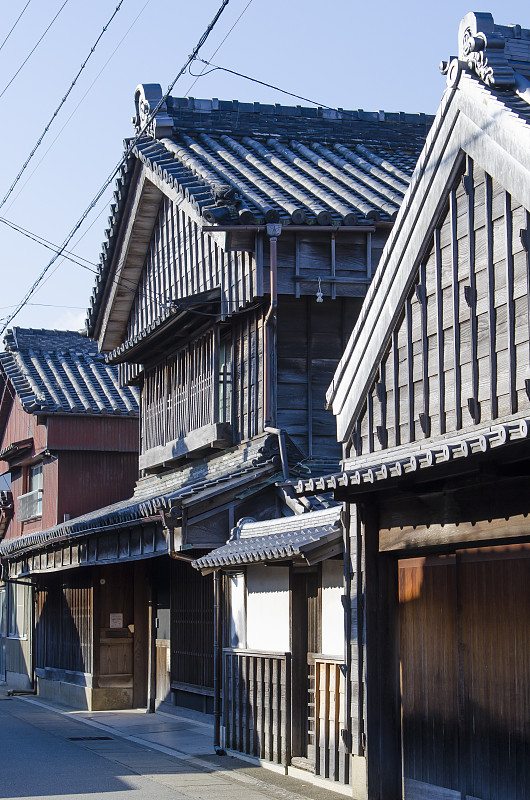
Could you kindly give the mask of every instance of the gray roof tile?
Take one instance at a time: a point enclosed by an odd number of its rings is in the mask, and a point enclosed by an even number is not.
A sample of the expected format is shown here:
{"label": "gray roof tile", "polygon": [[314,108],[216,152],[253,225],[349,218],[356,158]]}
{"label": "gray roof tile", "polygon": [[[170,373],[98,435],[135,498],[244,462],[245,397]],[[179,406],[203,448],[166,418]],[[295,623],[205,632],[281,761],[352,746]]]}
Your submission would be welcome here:
{"label": "gray roof tile", "polygon": [[139,160],[172,188],[182,193],[208,224],[247,224],[280,221],[284,224],[331,225],[350,225],[376,219],[388,221],[394,218],[433,119],[429,115],[356,111],[169,97],[163,110],[165,128],[158,138],[145,135],[136,143],[119,176],[100,267],[88,314],[89,331],[94,324],[117,239],[116,235],[124,210],[127,191],[135,163]]}
{"label": "gray roof tile", "polygon": [[78,332],[21,328],[15,327],[8,331],[4,339],[5,351],[0,353],[0,366],[12,384],[25,410],[29,413],[60,413],[137,416],[139,411],[138,389],[132,387],[119,387],[117,368],[109,366],[98,352],[97,345]]}
{"label": "gray roof tile", "polygon": [[259,562],[290,559],[303,554],[312,545],[320,542],[326,537],[334,536],[340,529],[340,518],[341,506],[337,504],[327,509],[289,517],[259,522],[246,522],[235,528],[233,538],[225,545],[196,560],[193,565],[197,570],[235,566]]}

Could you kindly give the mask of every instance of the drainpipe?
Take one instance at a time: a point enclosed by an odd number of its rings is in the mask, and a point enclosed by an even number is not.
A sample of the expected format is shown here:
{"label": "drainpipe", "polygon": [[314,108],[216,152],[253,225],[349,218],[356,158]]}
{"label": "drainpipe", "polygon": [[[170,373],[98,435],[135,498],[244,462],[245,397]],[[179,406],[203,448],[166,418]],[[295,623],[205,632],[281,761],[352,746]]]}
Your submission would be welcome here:
{"label": "drainpipe", "polygon": [[149,577],[148,596],[148,673],[147,700],[147,706],[146,713],[154,713],[156,705],[156,619],[157,611],[154,593],[153,576],[151,568],[148,573]]}
{"label": "drainpipe", "polygon": [[221,574],[217,570],[213,574],[214,604],[214,632],[213,649],[214,671],[213,681],[214,697],[214,749],[220,754],[225,754],[221,747],[221,692],[222,670],[221,650],[222,628],[222,601]]}
{"label": "drainpipe", "polygon": [[264,323],[264,407],[263,411],[265,428],[273,422],[272,396],[273,392],[272,384],[274,355],[274,339],[277,317],[277,237],[281,234],[282,224],[270,223],[266,225],[269,238],[270,266],[270,305]]}

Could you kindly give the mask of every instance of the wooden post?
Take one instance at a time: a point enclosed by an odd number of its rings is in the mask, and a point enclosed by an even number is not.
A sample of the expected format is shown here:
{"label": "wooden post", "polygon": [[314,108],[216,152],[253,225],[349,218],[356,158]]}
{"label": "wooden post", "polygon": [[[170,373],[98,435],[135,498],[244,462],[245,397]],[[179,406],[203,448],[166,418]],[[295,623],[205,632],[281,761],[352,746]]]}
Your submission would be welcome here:
{"label": "wooden post", "polygon": [[221,577],[218,571],[213,573],[214,595],[214,635],[213,648],[214,670],[214,748],[221,748],[220,736],[221,718],[221,686],[222,674],[221,651],[222,615],[222,598]]}
{"label": "wooden post", "polygon": [[156,605],[154,593],[153,578],[152,574],[149,574],[148,599],[148,678],[147,701],[147,713],[154,713],[155,709],[156,689]]}
{"label": "wooden post", "polygon": [[378,553],[378,513],[374,506],[365,506],[363,510],[366,560],[366,650],[367,672],[367,733],[368,795],[371,800],[395,800],[402,797],[401,718],[397,624],[398,620],[397,569],[393,556]]}

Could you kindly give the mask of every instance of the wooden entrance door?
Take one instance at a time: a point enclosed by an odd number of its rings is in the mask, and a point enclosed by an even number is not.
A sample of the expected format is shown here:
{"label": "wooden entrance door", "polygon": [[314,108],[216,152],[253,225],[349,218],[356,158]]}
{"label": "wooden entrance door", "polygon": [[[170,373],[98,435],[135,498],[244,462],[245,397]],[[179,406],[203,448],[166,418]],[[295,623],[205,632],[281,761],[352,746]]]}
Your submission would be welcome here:
{"label": "wooden entrance door", "polygon": [[403,560],[399,562],[400,640],[402,681],[404,798],[436,798],[442,800],[530,800],[530,564],[529,551],[516,546],[463,552],[453,556]]}

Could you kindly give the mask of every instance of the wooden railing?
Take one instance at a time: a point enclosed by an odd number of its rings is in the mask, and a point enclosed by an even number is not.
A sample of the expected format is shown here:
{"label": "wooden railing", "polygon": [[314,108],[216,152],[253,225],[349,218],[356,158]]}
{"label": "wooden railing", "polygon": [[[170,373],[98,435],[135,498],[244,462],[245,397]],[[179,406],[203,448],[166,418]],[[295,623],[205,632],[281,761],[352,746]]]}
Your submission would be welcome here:
{"label": "wooden railing", "polygon": [[224,649],[224,723],[226,730],[226,746],[233,750],[287,766],[290,762],[291,724],[291,653],[267,653],[242,650]]}
{"label": "wooden railing", "polygon": [[209,333],[196,340],[163,363],[146,372],[144,389],[142,399],[142,452],[183,438],[192,431],[218,421],[219,411],[216,400],[219,371],[215,361],[213,333]]}
{"label": "wooden railing", "polygon": [[345,677],[343,662],[317,654],[308,654],[309,678],[309,695],[308,758],[314,762],[316,775],[343,783],[349,783],[349,757],[341,732],[346,728]]}

